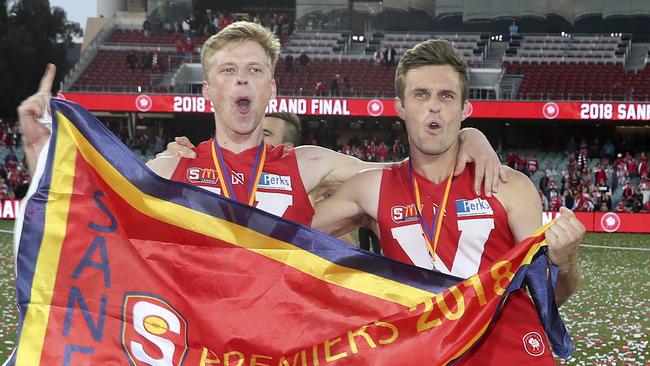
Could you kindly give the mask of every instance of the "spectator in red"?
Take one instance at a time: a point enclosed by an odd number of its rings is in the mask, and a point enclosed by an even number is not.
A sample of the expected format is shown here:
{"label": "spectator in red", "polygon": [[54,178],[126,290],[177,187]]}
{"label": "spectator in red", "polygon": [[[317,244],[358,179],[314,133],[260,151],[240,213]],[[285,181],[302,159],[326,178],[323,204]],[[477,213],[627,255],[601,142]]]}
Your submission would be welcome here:
{"label": "spectator in red", "polygon": [[219,25],[219,29],[223,29],[235,21],[234,20],[230,14],[226,14],[220,21]]}
{"label": "spectator in red", "polygon": [[192,38],[187,38],[187,41],[185,47],[185,51],[187,55],[187,56],[191,58],[193,53],[194,53],[194,45],[191,39]]}
{"label": "spectator in red", "polygon": [[341,152],[344,154],[348,155],[352,155],[352,149],[349,143],[346,142],[342,147]]}
{"label": "spectator in red", "polygon": [[619,186],[622,186],[627,179],[628,178],[628,174],[627,169],[625,164],[622,161],[616,165],[617,169],[616,171],[617,181]]}
{"label": "spectator in red", "polygon": [[179,38],[176,43],[176,52],[177,54],[181,54],[185,53],[186,43],[185,45],[185,40],[183,37],[179,37]]}
{"label": "spectator in red", "polygon": [[384,162],[388,161],[388,149],[385,143],[382,141],[379,146],[377,153],[377,155],[379,162]]}
{"label": "spectator in red", "polygon": [[315,90],[315,95],[318,96],[326,96],[328,92],[328,88],[326,84],[321,80],[316,83]]}
{"label": "spectator in red", "polygon": [[606,181],[607,180],[607,176],[604,169],[602,167],[600,163],[594,166],[593,170],[594,176],[594,180],[595,182],[599,182],[602,180]]}
{"label": "spectator in red", "polygon": [[575,210],[577,211],[588,212],[593,212],[595,208],[594,204],[590,198],[585,198],[587,199],[583,200],[581,205],[579,209]]}
{"label": "spectator in red", "polygon": [[535,174],[538,170],[538,161],[535,154],[533,153],[529,158],[527,164],[527,168],[528,176],[531,176]]}
{"label": "spectator in red", "polygon": [[617,206],[614,208],[614,212],[619,213],[626,213],[627,211],[627,210],[623,202],[619,202]]}
{"label": "spectator in red", "polygon": [[631,154],[631,153],[628,152],[625,158],[625,162],[627,170],[629,177],[634,178],[638,176],[638,165],[636,161]]}
{"label": "spectator in red", "polygon": [[617,156],[616,160],[614,161],[614,165],[617,166],[619,164],[624,162],[624,160],[621,153],[618,153]]}
{"label": "spectator in red", "polygon": [[636,195],[636,192],[630,180],[627,180],[625,185],[623,189],[623,195],[622,193],[623,201],[626,207],[631,207],[633,202]]}
{"label": "spectator in red", "polygon": [[644,174],[648,175],[648,157],[647,157],[645,152],[641,152],[639,159],[638,170],[638,172],[639,176],[643,176]]}

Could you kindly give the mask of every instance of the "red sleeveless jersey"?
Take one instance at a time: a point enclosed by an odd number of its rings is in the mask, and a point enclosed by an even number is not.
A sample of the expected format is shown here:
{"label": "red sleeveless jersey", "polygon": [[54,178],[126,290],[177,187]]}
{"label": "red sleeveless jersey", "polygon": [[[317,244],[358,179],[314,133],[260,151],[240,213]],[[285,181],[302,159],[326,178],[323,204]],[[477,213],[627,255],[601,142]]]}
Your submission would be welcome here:
{"label": "red sleeveless jersey", "polygon": [[[413,185],[409,176],[409,164],[407,160],[383,171],[377,217],[382,248],[386,256],[403,262],[465,278],[488,268],[509,249],[516,244],[509,228],[506,210],[496,198],[476,195],[473,188],[474,166],[470,163],[461,175],[453,178],[434,260],[430,256],[415,205],[416,200]],[[540,321],[531,299],[523,289],[509,295],[499,320],[488,330],[483,339],[470,350],[456,365],[502,365],[506,362],[515,365],[555,365]],[[446,178],[441,184],[434,184],[413,171],[419,186],[422,206],[420,211],[430,231],[434,215],[441,204],[446,186]]]}
{"label": "red sleeveless jersey", "polygon": [[[255,199],[254,206],[272,214],[310,227],[314,212],[313,208],[309,200],[299,173],[295,151],[284,146],[273,146],[266,144],[266,160],[258,183]],[[195,159],[181,158],[177,167],[170,179],[192,184],[221,195],[221,186],[211,151],[213,139],[203,142],[193,149],[197,155]],[[247,190],[252,168],[257,154],[257,146],[237,154],[222,148],[223,157],[231,177],[232,186],[234,190],[238,201],[248,203],[249,198]]]}

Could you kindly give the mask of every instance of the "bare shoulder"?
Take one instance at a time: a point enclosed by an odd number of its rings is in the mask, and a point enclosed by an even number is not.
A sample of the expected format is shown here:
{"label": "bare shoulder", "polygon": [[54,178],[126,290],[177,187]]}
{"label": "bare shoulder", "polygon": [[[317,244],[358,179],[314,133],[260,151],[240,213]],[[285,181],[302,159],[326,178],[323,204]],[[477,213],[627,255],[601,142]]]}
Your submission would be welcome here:
{"label": "bare shoulder", "polygon": [[163,178],[167,179],[171,178],[181,158],[177,156],[162,156],[154,159],[150,160],[146,163],[147,167],[155,173]]}
{"label": "bare shoulder", "polygon": [[527,184],[531,182],[528,176],[527,176],[521,172],[504,165],[504,168],[506,172],[508,180],[508,185],[513,182],[512,187],[520,187]]}
{"label": "bare shoulder", "polygon": [[365,188],[369,189],[380,186],[382,176],[383,174],[384,168],[373,168],[364,170],[357,174],[348,181],[356,183],[354,184],[361,184],[365,185]]}
{"label": "bare shoulder", "polygon": [[324,147],[312,145],[302,145],[294,148],[296,156],[299,161],[310,162],[315,162],[322,161],[334,158],[343,154],[334,151]]}
{"label": "bare shoulder", "polygon": [[507,174],[508,182],[506,183],[501,183],[499,186],[499,192],[495,195],[506,207],[515,203],[521,202],[526,199],[532,198],[537,196],[537,192],[532,182],[529,177],[522,173],[507,166],[503,166]]}

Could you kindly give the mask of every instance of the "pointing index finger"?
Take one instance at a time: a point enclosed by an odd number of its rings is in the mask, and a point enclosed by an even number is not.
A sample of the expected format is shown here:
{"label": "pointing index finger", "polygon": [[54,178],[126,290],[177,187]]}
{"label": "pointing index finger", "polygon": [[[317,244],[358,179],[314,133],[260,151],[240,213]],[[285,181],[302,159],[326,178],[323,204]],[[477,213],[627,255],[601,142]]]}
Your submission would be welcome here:
{"label": "pointing index finger", "polygon": [[53,64],[48,64],[39,85],[38,91],[39,95],[41,93],[50,95],[51,93],[52,87],[56,73],[56,66]]}

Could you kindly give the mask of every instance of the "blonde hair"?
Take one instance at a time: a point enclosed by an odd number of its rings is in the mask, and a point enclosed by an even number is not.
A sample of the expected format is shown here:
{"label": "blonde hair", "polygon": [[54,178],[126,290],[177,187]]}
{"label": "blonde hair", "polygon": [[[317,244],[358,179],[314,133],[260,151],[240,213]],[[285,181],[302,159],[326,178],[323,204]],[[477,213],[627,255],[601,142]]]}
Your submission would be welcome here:
{"label": "blonde hair", "polygon": [[201,61],[205,79],[207,78],[210,66],[209,62],[213,54],[229,44],[234,43],[242,43],[249,41],[258,43],[264,50],[270,61],[271,74],[274,73],[275,67],[280,51],[280,43],[277,37],[270,31],[258,24],[246,21],[239,21],[231,24],[217,33],[209,38],[203,45],[201,53]]}
{"label": "blonde hair", "polygon": [[406,75],[409,70],[424,66],[433,65],[450,65],[458,72],[460,80],[461,94],[461,104],[467,100],[469,93],[469,84],[467,64],[460,53],[455,49],[451,43],[443,39],[432,39],[420,43],[408,50],[400,59],[396,70],[395,81],[395,87],[397,95],[402,102],[404,101],[405,86],[405,82]]}

